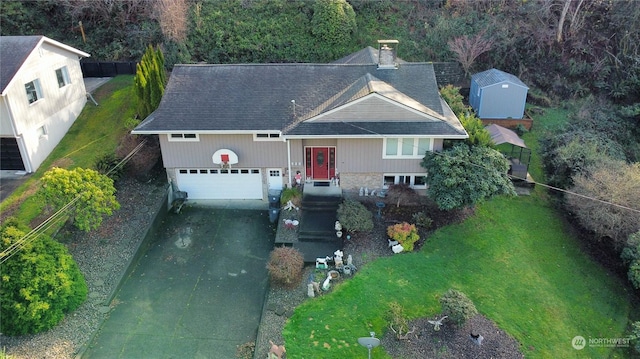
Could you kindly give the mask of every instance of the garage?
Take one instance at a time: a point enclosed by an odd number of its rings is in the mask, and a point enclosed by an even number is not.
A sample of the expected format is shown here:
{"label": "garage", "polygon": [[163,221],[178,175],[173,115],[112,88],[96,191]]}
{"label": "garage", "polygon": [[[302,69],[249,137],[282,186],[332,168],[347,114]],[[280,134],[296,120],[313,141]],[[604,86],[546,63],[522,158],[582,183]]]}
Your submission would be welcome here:
{"label": "garage", "polygon": [[25,170],[24,164],[22,159],[16,138],[0,138],[0,164],[1,170]]}
{"label": "garage", "polygon": [[260,169],[179,169],[176,174],[177,183],[180,190],[187,192],[189,199],[263,199],[263,192],[262,177]]}

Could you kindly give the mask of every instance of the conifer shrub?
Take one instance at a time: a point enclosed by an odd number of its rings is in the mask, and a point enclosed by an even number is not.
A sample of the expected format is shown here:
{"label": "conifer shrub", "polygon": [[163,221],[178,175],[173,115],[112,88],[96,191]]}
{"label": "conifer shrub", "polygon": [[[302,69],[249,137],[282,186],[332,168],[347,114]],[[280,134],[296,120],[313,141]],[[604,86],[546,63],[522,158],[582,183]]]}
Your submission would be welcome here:
{"label": "conifer shrub", "polygon": [[447,315],[449,320],[451,320],[459,326],[463,326],[466,321],[474,316],[478,313],[476,308],[472,301],[463,293],[454,289],[449,289],[440,299],[443,313]]}
{"label": "conifer shrub", "polygon": [[10,335],[33,334],[48,330],[60,322],[66,314],[78,308],[86,299],[88,290],[85,280],[77,265],[65,246],[55,241],[45,234],[41,234],[27,241],[23,241],[29,228],[21,224],[15,218],[8,218],[0,229],[0,250],[9,257],[0,265],[0,298],[1,310],[0,323],[3,334]]}
{"label": "conifer shrub", "polygon": [[276,284],[288,288],[292,288],[298,285],[301,280],[304,267],[304,258],[300,251],[291,247],[277,247],[271,252],[269,261],[267,267],[271,280]]}
{"label": "conifer shrub", "polygon": [[347,199],[340,204],[337,213],[337,217],[343,228],[350,232],[367,232],[373,230],[373,214],[361,203],[354,200]]}

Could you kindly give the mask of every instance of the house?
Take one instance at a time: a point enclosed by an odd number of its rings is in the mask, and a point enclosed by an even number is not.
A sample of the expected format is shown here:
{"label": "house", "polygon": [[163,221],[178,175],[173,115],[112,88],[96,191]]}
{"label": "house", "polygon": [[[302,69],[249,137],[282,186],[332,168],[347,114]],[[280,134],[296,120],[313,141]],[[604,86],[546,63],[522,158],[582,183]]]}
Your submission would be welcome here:
{"label": "house", "polygon": [[517,77],[511,74],[495,69],[491,69],[472,75],[469,96],[469,102],[479,118],[484,119],[521,119],[523,118],[527,94],[529,88]]}
{"label": "house", "polygon": [[1,90],[0,103],[0,165],[2,170],[12,170],[28,172],[34,172],[46,158],[64,136],[82,110],[87,100],[79,59],[91,56],[79,50],[43,36],[0,36],[0,86]]}
{"label": "house", "polygon": [[425,172],[420,163],[426,151],[439,151],[446,139],[466,139],[468,135],[460,122],[440,96],[432,64],[405,62],[395,56],[396,40],[381,40],[379,50],[369,47],[329,64],[289,63],[281,64],[175,65],[158,109],[146,118],[132,133],[159,135],[163,162],[169,181],[188,194],[188,199],[265,199],[270,189],[280,189],[290,184],[299,170],[306,185],[338,185],[347,190],[365,187],[372,189],[387,188],[390,184],[405,183],[417,189],[425,189]]}

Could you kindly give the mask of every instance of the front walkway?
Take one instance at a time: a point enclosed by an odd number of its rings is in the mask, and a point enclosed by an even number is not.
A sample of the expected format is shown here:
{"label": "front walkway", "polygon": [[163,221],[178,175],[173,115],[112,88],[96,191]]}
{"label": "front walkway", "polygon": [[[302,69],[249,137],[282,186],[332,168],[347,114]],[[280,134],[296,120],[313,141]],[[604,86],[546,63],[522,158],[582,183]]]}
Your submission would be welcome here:
{"label": "front walkway", "polygon": [[[122,286],[112,304],[112,310],[82,357],[92,358],[234,358],[237,346],[255,340],[261,316],[263,303],[268,285],[268,274],[265,267],[274,242],[272,229],[266,210],[232,209],[227,206],[241,206],[241,203],[218,202],[218,206],[185,206],[180,214],[170,214],[155,232],[154,242]],[[264,204],[256,202],[256,207]]]}

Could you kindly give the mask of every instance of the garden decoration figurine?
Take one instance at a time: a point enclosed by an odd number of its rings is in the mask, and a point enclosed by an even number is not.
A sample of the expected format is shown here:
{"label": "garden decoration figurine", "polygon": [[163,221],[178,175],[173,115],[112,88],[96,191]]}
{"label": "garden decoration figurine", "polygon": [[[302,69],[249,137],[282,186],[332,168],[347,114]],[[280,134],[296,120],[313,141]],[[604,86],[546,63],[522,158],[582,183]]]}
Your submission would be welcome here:
{"label": "garden decoration figurine", "polygon": [[483,339],[484,339],[482,335],[473,331],[470,334],[470,338],[474,344],[478,345],[479,347],[482,343]]}
{"label": "garden decoration figurine", "polygon": [[428,320],[429,323],[433,325],[434,325],[434,329],[435,331],[439,331],[441,326],[444,324],[441,322],[449,316],[445,316],[438,320],[436,316],[436,320]]}
{"label": "garden decoration figurine", "polygon": [[315,292],[313,283],[308,283],[307,288],[307,293],[308,297],[312,298],[315,297]]}
{"label": "garden decoration figurine", "polygon": [[269,340],[269,342],[271,346],[269,352],[269,359],[282,359],[283,356],[286,352],[284,345],[275,345],[273,341]]}
{"label": "garden decoration figurine", "polygon": [[302,176],[300,171],[297,171],[295,177],[295,182],[297,187],[301,186],[301,184]]}
{"label": "garden decoration figurine", "polygon": [[335,267],[337,268],[341,268],[343,265],[343,258],[344,254],[343,251],[339,250],[338,249],[335,253],[334,251],[334,257]]}
{"label": "garden decoration figurine", "polygon": [[284,209],[287,210],[291,211],[292,209],[299,210],[299,207],[295,206],[290,199],[285,206]]}

